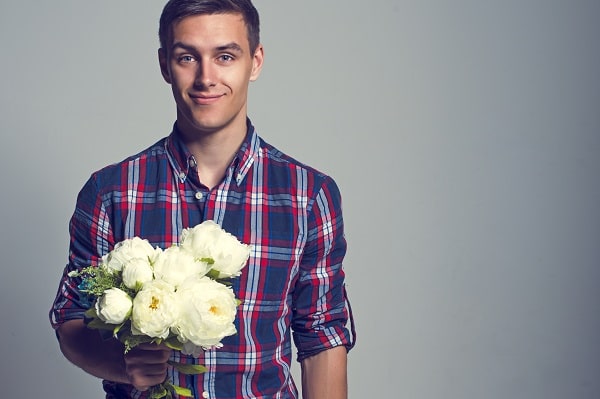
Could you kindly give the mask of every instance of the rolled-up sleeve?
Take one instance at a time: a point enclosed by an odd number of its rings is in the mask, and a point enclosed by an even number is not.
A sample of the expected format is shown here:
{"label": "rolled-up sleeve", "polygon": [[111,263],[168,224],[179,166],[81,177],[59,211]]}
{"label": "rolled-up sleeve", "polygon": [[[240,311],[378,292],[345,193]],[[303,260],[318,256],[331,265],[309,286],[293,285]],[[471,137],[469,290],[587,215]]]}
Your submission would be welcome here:
{"label": "rolled-up sleeve", "polygon": [[347,246],[344,234],[340,192],[334,181],[327,176],[308,209],[307,239],[301,262],[299,276],[294,291],[293,337],[298,351],[298,362],[324,350],[343,345],[349,350],[353,345],[353,334],[345,327],[352,312],[347,305],[345,285],[345,274],[342,265]]}
{"label": "rolled-up sleeve", "polygon": [[91,305],[89,298],[79,290],[80,278],[69,277],[69,272],[93,265],[97,265],[103,254],[107,252],[110,244],[108,239],[110,235],[108,221],[101,197],[98,192],[94,175],[86,183],[79,193],[75,210],[69,224],[70,237],[69,262],[64,269],[58,288],[56,297],[50,310],[50,320],[52,327],[56,329],[63,323],[68,320],[84,318],[84,313]]}

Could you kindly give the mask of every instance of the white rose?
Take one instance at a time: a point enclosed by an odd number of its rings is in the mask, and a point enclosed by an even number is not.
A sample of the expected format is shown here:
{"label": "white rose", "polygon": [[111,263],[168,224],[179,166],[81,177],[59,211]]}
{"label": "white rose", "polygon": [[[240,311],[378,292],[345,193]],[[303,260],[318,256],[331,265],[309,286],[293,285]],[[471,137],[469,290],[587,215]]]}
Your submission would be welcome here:
{"label": "white rose", "polygon": [[207,277],[189,279],[184,282],[175,294],[181,310],[180,315],[173,330],[178,336],[179,340],[184,343],[190,342],[197,346],[205,348],[218,347],[222,345],[220,341],[225,337],[236,333],[234,322],[237,311],[237,303],[232,289]]}
{"label": "white rose", "polygon": [[107,323],[117,325],[122,323],[129,317],[132,307],[132,299],[127,293],[117,288],[111,288],[104,291],[104,293],[96,302],[95,307],[98,318]]}
{"label": "white rose", "polygon": [[170,328],[178,318],[178,304],[175,299],[175,294],[173,286],[161,280],[154,280],[142,286],[144,287],[138,292],[133,300],[133,307],[131,317],[132,324],[131,329],[133,334],[138,335],[146,335],[153,338],[166,338],[169,336]]}
{"label": "white rose", "polygon": [[117,271],[121,271],[124,265],[133,259],[141,258],[146,259],[151,263],[153,263],[162,250],[159,248],[155,248],[146,240],[138,237],[134,237],[117,243],[112,251],[103,257],[103,262],[110,268]]}
{"label": "white rose", "polygon": [[218,276],[222,278],[239,276],[241,273],[241,269],[245,266],[250,254],[250,246],[242,243],[234,236],[224,230],[217,224],[214,221],[208,220],[192,228],[184,229],[182,233],[181,243],[181,247],[191,252],[196,259],[207,258],[211,258],[215,261],[211,268],[221,273]]}
{"label": "white rose", "polygon": [[156,279],[161,279],[171,284],[176,288],[185,280],[193,276],[203,276],[211,269],[208,263],[195,259],[193,255],[189,252],[184,250],[177,246],[171,246],[159,255],[154,265],[154,275]]}
{"label": "white rose", "polygon": [[128,288],[133,289],[146,283],[153,280],[153,270],[148,258],[133,258],[123,265],[122,272],[122,278],[123,282]]}

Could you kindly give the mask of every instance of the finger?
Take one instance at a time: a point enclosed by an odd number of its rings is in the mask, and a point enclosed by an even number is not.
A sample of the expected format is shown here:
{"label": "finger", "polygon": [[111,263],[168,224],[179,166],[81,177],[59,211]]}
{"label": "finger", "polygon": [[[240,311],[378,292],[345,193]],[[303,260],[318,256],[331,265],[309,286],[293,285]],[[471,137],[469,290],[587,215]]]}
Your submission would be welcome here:
{"label": "finger", "polygon": [[166,363],[171,356],[172,350],[167,348],[168,349],[158,349],[158,350],[154,348],[146,350],[145,348],[135,348],[125,354],[124,357],[126,363]]}
{"label": "finger", "polygon": [[166,367],[162,367],[162,365],[151,365],[153,366],[137,367],[131,367],[126,370],[130,383],[139,390],[145,390],[152,386],[159,384],[165,381],[167,377],[167,372]]}

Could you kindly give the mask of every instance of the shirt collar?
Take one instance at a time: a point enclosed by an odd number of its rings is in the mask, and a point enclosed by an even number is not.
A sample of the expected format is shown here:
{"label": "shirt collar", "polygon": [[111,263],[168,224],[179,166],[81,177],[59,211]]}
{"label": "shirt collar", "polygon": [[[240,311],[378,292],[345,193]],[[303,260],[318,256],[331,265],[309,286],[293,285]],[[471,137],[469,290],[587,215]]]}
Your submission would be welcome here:
{"label": "shirt collar", "polygon": [[[241,184],[259,152],[260,144],[260,140],[249,118],[246,119],[247,130],[245,138],[232,161],[225,178],[229,177],[239,185]],[[172,132],[165,141],[166,150],[169,156],[169,160],[179,179],[183,183],[190,176],[190,172],[196,170],[196,160],[183,141],[180,133],[175,122]],[[191,176],[198,176],[194,172]]]}

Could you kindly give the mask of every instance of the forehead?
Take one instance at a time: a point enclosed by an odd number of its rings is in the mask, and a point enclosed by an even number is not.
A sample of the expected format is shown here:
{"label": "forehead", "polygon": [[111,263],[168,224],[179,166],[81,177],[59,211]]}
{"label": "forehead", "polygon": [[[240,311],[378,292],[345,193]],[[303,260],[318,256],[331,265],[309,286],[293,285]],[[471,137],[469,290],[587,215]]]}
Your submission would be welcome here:
{"label": "forehead", "polygon": [[236,43],[245,50],[249,50],[249,41],[245,22],[241,14],[231,13],[222,13],[220,14],[202,14],[185,17],[173,24],[171,31],[171,45],[182,43],[200,47],[221,45],[225,43]]}

